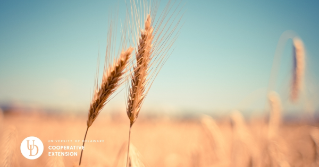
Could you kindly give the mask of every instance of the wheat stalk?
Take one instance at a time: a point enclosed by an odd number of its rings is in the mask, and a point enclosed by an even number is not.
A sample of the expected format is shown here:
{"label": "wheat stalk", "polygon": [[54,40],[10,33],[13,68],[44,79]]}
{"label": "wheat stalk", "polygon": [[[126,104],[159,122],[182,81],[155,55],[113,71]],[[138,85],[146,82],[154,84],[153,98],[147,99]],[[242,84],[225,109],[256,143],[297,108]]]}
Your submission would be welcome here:
{"label": "wheat stalk", "polygon": [[131,145],[131,149],[129,153],[129,159],[128,166],[131,167],[145,167],[143,163],[140,159],[140,154],[137,149],[132,143]]}
{"label": "wheat stalk", "polygon": [[4,135],[4,137],[1,144],[3,149],[2,150],[1,157],[2,163],[1,161],[1,166],[4,167],[18,166],[17,161],[16,152],[17,144],[17,131],[15,127],[9,127]]}
{"label": "wheat stalk", "polygon": [[[134,68],[134,72],[131,77],[131,86],[129,94],[127,110],[127,114],[129,119],[130,119],[129,140],[130,141],[130,138],[131,128],[138,116],[139,112],[141,108],[141,105],[145,97],[145,89],[149,67],[151,46],[153,37],[152,32],[153,34],[153,28],[151,25],[151,19],[150,15],[147,15],[147,18],[145,22],[145,27],[144,31],[141,32],[141,37],[139,43],[138,50],[136,54],[136,65]],[[130,143],[128,143],[128,154],[129,152]],[[127,162],[129,161],[129,157],[127,154]]]}
{"label": "wheat stalk", "polygon": [[[156,2],[149,6],[146,1],[135,2],[134,0],[131,2],[132,30],[137,34],[133,35],[133,46],[137,46],[135,53],[136,60],[133,66],[133,70],[130,76],[129,90],[127,103],[126,112],[130,121],[128,144],[128,153],[129,153],[130,145],[131,128],[137,119],[143,103],[157,75],[169,56],[168,52],[178,36],[178,30],[175,34],[182,16],[179,19],[179,13],[176,14],[177,8],[169,15],[172,9],[171,6],[171,1],[169,1],[155,26],[153,24],[156,13],[158,7]],[[128,165],[129,159],[129,154],[127,155],[127,161],[126,165]],[[176,19],[179,22],[175,23]],[[142,9],[138,8],[142,6]]]}
{"label": "wheat stalk", "polygon": [[285,160],[284,154],[281,150],[286,147],[284,141],[280,144],[277,143],[281,140],[278,140],[279,128],[282,122],[282,109],[280,97],[277,92],[272,91],[268,94],[268,98],[270,107],[270,113],[268,129],[268,139],[267,150],[269,154],[271,157],[271,162],[273,165],[278,164],[281,166],[290,167],[289,163]]}
{"label": "wheat stalk", "polygon": [[125,152],[125,148],[126,144],[125,141],[121,146],[119,151],[118,152],[116,157],[113,163],[113,167],[117,167],[119,162],[120,156],[123,155],[121,154]]}
{"label": "wheat stalk", "polygon": [[3,123],[4,119],[4,117],[2,109],[0,107],[0,132],[2,132],[2,129],[4,125]]}
{"label": "wheat stalk", "polygon": [[258,145],[254,139],[254,137],[246,123],[245,120],[242,115],[238,110],[234,110],[232,114],[231,115],[231,120],[233,121],[235,130],[239,138],[247,147],[248,148],[251,155],[251,162],[253,165],[258,167],[261,166],[261,157],[260,153],[258,149]]}
{"label": "wheat stalk", "polygon": [[[100,87],[96,86],[95,92],[91,103],[88,115],[87,126],[86,132],[84,137],[83,146],[84,148],[85,141],[89,127],[91,126],[99,114],[106,103],[108,99],[120,85],[123,79],[123,76],[126,71],[131,54],[133,50],[131,47],[121,53],[119,59],[115,61],[111,67],[104,71],[103,76],[102,82]],[[83,149],[82,148],[79,164],[80,166],[83,152]]]}
{"label": "wheat stalk", "polygon": [[280,97],[279,96],[276,92],[273,91],[268,94],[268,98],[270,106],[270,115],[269,120],[268,135],[269,139],[273,138],[278,132],[278,129],[281,123],[281,114],[282,110]]}
{"label": "wheat stalk", "polygon": [[213,118],[207,115],[203,115],[201,119],[201,122],[205,128],[208,132],[212,139],[214,141],[217,148],[216,153],[220,162],[220,164],[225,165],[229,164],[228,160],[227,159],[226,147],[227,145],[225,141],[225,138],[221,131],[220,127],[217,124]]}
{"label": "wheat stalk", "polygon": [[313,143],[314,155],[314,166],[319,165],[319,132],[318,128],[312,127],[311,127],[310,131],[310,135]]}
{"label": "wheat stalk", "polygon": [[[117,28],[112,26],[116,25],[116,22],[112,21],[109,24],[109,28],[107,36],[107,41],[105,61],[102,81],[99,87],[98,82],[98,69],[95,82],[95,87],[92,100],[90,105],[87,122],[87,126],[83,142],[83,148],[80,156],[79,165],[80,167],[81,163],[85,141],[88,131],[88,130],[95,120],[100,113],[103,108],[106,104],[108,102],[112,99],[111,95],[112,96],[119,86],[123,84],[128,78],[126,74],[130,68],[130,60],[131,54],[134,49],[132,47],[126,48],[127,40],[126,36],[129,36],[129,30],[127,29],[128,25],[128,21],[125,21],[125,24],[121,30],[121,39],[120,41],[121,45],[120,47],[121,53],[115,53],[115,48],[114,44],[116,37],[116,32]],[[117,58],[118,54],[120,56]]]}
{"label": "wheat stalk", "polygon": [[298,99],[299,93],[301,89],[302,85],[303,78],[305,69],[305,55],[304,46],[302,40],[296,37],[294,38],[293,39],[293,50],[294,56],[293,77],[291,89],[291,100],[294,102]]}

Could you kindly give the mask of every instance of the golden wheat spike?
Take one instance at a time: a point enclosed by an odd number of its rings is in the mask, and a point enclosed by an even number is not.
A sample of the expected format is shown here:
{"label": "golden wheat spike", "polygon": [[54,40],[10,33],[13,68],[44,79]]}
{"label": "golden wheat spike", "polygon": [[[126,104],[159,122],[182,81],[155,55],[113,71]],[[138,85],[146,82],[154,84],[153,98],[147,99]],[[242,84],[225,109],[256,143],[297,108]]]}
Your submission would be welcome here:
{"label": "golden wheat spike", "polygon": [[152,32],[153,34],[153,29],[151,25],[151,18],[149,14],[145,22],[145,30],[142,31],[137,53],[136,54],[136,65],[134,68],[134,73],[132,74],[131,81],[131,87],[129,93],[128,103],[127,110],[127,114],[130,120],[130,125],[132,126],[134,122],[135,122],[137,118],[143,101],[145,96],[145,87],[146,85],[150,59],[150,53],[152,46],[151,47],[153,37]]}
{"label": "golden wheat spike", "polygon": [[131,52],[134,50],[131,47],[126,50],[122,52],[118,60],[115,61],[112,66],[103,73],[103,77],[101,85],[99,88],[96,88],[90,107],[88,115],[87,126],[90,127],[94,121],[95,120],[108,99],[120,85],[127,67],[128,65],[129,60],[131,56]]}
{"label": "golden wheat spike", "polygon": [[296,102],[300,93],[302,86],[303,79],[304,75],[305,67],[305,51],[304,46],[302,40],[296,37],[294,38],[293,39],[293,49],[294,56],[293,54],[294,60],[293,73],[293,77],[291,89],[291,100],[292,102]]}

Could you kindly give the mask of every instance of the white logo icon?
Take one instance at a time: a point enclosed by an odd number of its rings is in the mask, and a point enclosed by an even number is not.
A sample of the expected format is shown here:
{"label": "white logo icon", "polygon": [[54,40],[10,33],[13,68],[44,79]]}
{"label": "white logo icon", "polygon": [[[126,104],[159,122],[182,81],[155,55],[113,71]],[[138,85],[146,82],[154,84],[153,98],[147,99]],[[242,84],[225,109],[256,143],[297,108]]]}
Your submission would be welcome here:
{"label": "white logo icon", "polygon": [[25,158],[30,159],[36,159],[40,157],[42,155],[44,148],[42,141],[39,138],[31,136],[26,138],[22,141],[20,148],[22,154]]}

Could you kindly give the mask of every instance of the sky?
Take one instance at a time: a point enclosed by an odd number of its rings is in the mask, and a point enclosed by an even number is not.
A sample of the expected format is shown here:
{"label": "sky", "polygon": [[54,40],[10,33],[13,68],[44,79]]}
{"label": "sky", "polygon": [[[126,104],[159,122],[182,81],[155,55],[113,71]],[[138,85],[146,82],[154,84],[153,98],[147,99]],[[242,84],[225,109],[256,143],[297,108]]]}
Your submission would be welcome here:
{"label": "sky", "polygon": [[[142,109],[146,112],[156,111],[170,113],[195,112],[214,113],[225,113],[234,109],[250,112],[251,114],[263,112],[268,104],[266,100],[270,74],[276,49],[282,50],[275,90],[279,94],[285,110],[309,110],[318,111],[319,79],[319,44],[319,1],[217,1],[201,0],[197,1],[183,0],[183,25],[179,37],[174,45],[174,51],[158,75],[149,93]],[[124,0],[114,1],[61,1],[0,1],[0,104],[11,103],[20,103],[51,108],[69,109],[74,112],[87,111],[89,107],[97,65],[98,54],[104,55],[110,14],[118,7],[118,17],[123,21],[125,16],[125,9]],[[306,68],[303,92],[297,104],[289,103],[289,90],[291,81],[292,63],[292,39],[286,40],[282,48],[277,48],[278,41],[282,34],[289,30],[294,31],[304,43],[306,50]],[[121,91],[107,106],[105,110],[125,110],[125,91]],[[158,13],[160,13],[167,1],[162,0]]]}

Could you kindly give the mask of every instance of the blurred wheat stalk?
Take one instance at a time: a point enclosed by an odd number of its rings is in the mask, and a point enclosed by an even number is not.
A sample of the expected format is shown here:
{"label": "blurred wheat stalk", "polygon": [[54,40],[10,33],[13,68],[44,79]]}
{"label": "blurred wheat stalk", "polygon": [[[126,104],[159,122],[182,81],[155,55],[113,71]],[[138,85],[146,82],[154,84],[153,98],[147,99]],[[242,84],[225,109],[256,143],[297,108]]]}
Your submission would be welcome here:
{"label": "blurred wheat stalk", "polygon": [[1,148],[0,157],[0,163],[2,167],[6,167],[19,166],[17,159],[18,146],[17,145],[18,141],[17,140],[18,134],[17,129],[13,126],[11,126],[6,129],[3,136],[2,136],[0,144],[2,149]]}
{"label": "blurred wheat stalk", "polygon": [[301,39],[297,36],[295,32],[291,31],[285,31],[281,36],[278,42],[276,50],[274,57],[270,78],[269,80],[268,93],[275,90],[277,74],[279,70],[280,62],[281,55],[284,47],[284,44],[289,40],[287,39],[292,39],[293,43],[293,56],[292,54],[293,64],[292,79],[290,93],[290,98],[291,102],[296,102],[300,96],[300,93],[302,90],[303,83],[305,70],[306,66],[305,61],[305,57],[306,57],[304,45]]}

